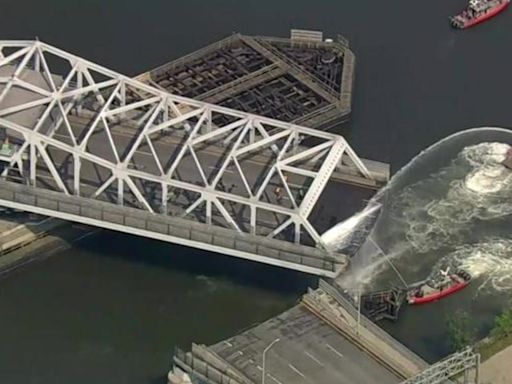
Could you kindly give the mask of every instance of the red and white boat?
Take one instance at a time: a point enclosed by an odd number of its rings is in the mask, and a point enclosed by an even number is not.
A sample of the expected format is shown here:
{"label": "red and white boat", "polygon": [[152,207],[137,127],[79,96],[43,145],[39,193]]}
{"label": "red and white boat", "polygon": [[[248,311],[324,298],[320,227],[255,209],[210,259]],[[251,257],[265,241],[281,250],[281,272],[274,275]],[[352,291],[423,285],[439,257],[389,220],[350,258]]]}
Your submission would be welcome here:
{"label": "red and white boat", "polygon": [[415,287],[408,290],[408,294],[407,299],[408,303],[412,305],[429,303],[443,298],[461,290],[470,284],[471,276],[466,272],[461,270],[453,274],[448,274],[448,269],[446,272],[441,271],[444,278],[439,281],[432,281],[421,283]]}
{"label": "red and white boat", "polygon": [[491,18],[505,10],[509,5],[511,0],[470,0],[468,7],[459,14],[450,18],[450,22],[453,27],[459,29],[465,29],[483,22]]}

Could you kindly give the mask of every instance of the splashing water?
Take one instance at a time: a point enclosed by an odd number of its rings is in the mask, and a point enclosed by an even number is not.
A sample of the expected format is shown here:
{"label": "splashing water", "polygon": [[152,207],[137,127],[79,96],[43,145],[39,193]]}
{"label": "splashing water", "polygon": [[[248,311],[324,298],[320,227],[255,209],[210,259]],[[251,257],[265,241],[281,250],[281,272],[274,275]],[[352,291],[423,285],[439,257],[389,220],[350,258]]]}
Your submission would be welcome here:
{"label": "splashing water", "polygon": [[[349,289],[363,285],[370,289],[389,286],[390,280],[396,280],[396,274],[392,271],[388,261],[392,261],[409,283],[434,275],[447,267],[467,270],[478,283],[479,291],[512,291],[512,240],[508,230],[512,222],[512,172],[501,164],[511,146],[502,142],[486,142],[463,138],[466,133],[474,136],[475,130],[471,130],[446,139],[426,150],[397,173],[386,187],[377,194],[370,204],[381,203],[383,208],[366,241],[353,259],[351,273],[340,277],[339,284]],[[504,130],[486,129],[504,135],[504,141],[512,141],[511,133]],[[355,217],[339,224],[349,232],[348,222],[357,222],[364,210]],[[345,233],[340,242],[344,247],[351,237]]]}
{"label": "splashing water", "polygon": [[452,270],[462,269],[469,272],[478,286],[478,290],[497,291],[499,292],[512,290],[512,240],[498,239],[491,239],[487,242],[479,243],[475,245],[469,245],[461,246],[453,252],[442,258],[433,266],[433,271],[430,277],[436,278],[440,270],[448,267]]}
{"label": "splashing water", "polygon": [[[404,221],[406,237],[416,250],[423,253],[448,246],[460,244],[465,236],[464,232],[471,231],[473,221],[488,221],[512,214],[512,172],[501,164],[510,145],[498,143],[483,143],[465,148],[451,164],[437,173],[405,189],[403,193],[398,195],[394,209],[402,211]],[[436,196],[436,189],[442,193]]]}
{"label": "splashing water", "polygon": [[364,231],[366,227],[370,224],[369,221],[376,218],[377,214],[381,207],[380,203],[372,205],[368,205],[365,209],[346,220],[339,223],[324,233],[321,237],[329,250],[342,250],[348,247],[351,242],[353,244],[355,235],[358,231]]}

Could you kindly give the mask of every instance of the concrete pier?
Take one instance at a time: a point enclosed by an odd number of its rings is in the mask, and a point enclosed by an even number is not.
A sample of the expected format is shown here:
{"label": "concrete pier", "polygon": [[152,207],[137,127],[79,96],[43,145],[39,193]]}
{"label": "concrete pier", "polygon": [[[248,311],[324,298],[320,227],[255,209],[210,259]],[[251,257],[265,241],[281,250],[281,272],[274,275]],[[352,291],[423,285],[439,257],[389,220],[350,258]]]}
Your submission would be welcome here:
{"label": "concrete pier", "polygon": [[[305,383],[326,384],[340,382],[353,384],[370,383],[397,383],[420,372],[429,365],[423,360],[371,322],[363,317],[357,323],[357,313],[352,305],[342,297],[335,287],[325,282],[321,282],[319,289],[310,292],[304,296],[301,303],[280,315],[242,333],[208,347],[200,344],[193,344],[190,352],[176,351],[174,358],[175,366],[169,377],[169,383],[181,383],[176,378],[185,373],[192,382],[247,384],[260,383],[264,373],[266,381],[279,384]],[[265,363],[263,357],[265,349]]]}

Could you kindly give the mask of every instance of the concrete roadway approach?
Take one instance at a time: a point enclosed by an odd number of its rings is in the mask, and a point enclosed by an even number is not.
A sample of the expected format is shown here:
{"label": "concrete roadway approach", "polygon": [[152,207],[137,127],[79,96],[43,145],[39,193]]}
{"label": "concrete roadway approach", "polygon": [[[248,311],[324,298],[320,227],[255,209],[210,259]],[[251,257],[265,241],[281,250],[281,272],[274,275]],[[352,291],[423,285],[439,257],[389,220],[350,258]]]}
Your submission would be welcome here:
{"label": "concrete roadway approach", "polygon": [[208,347],[207,350],[214,353],[255,383],[262,383],[262,351],[274,341],[280,339],[266,352],[265,366],[265,384],[313,384],[318,383],[357,384],[373,383],[386,384],[397,384],[402,380],[385,368],[348,340],[344,336],[300,305],[299,305],[278,316],[240,334]]}

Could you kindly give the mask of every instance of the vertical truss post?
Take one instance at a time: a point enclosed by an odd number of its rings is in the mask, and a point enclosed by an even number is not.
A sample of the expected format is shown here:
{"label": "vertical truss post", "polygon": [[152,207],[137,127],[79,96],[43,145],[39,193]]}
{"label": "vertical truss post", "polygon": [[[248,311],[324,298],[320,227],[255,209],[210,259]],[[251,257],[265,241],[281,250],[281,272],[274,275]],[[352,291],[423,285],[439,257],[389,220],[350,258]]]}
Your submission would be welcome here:
{"label": "vertical truss post", "polygon": [[76,154],[73,154],[73,162],[74,168],[73,179],[74,193],[76,196],[80,196],[80,181],[81,165],[81,161],[80,157]]}
{"label": "vertical truss post", "polygon": [[162,191],[161,204],[161,209],[162,213],[166,214],[167,216],[168,212],[168,186],[164,183],[162,183],[161,186]]}
{"label": "vertical truss post", "polygon": [[37,156],[36,147],[34,143],[31,143],[29,147],[30,154],[29,155],[29,165],[30,169],[29,174],[30,185],[34,187],[36,187],[36,172]]}
{"label": "vertical truss post", "polygon": [[250,232],[252,235],[256,235],[256,220],[257,210],[256,205],[252,204],[250,206]]}
{"label": "vertical truss post", "polygon": [[124,182],[122,177],[117,177],[117,204],[122,205],[124,205]]}
{"label": "vertical truss post", "polygon": [[251,124],[251,126],[249,134],[249,143],[252,144],[255,142],[255,128],[253,124]]}
{"label": "vertical truss post", "polygon": [[36,55],[34,59],[34,69],[35,71],[40,72],[41,68],[41,61],[39,55]]}
{"label": "vertical truss post", "polygon": [[212,202],[210,199],[206,199],[206,222],[208,225],[212,225]]}
{"label": "vertical truss post", "polygon": [[211,108],[207,107],[206,110],[206,133],[208,133],[212,131],[212,123],[213,125],[212,118],[212,112]]}
{"label": "vertical truss post", "polygon": [[[120,102],[120,106],[122,107],[126,106],[126,85],[123,81],[119,90]],[[120,116],[124,117],[124,113]]]}
{"label": "vertical truss post", "polygon": [[294,222],[294,241],[296,244],[300,244],[301,230],[301,224],[296,219]]}

